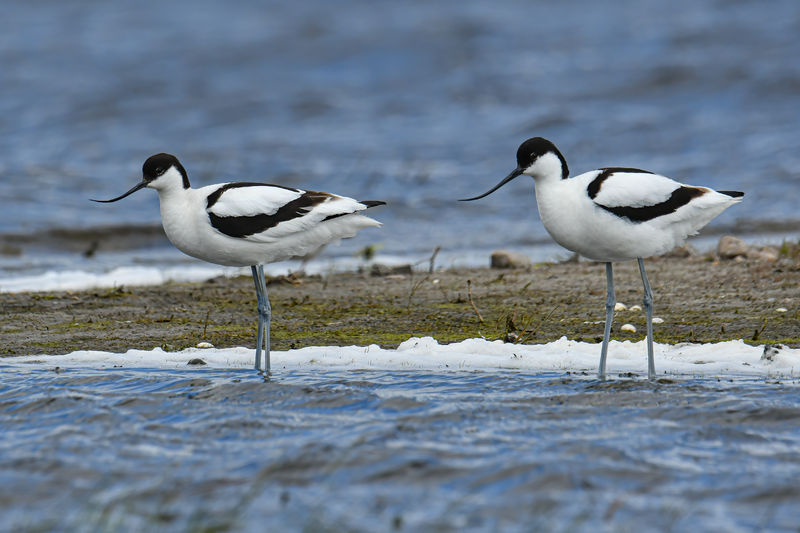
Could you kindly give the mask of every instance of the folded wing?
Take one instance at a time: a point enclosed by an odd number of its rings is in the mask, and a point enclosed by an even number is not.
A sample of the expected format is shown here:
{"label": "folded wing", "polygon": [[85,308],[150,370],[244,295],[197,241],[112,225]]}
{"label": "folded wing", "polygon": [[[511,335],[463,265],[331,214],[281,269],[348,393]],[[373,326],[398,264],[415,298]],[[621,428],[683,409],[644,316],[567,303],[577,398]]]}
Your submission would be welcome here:
{"label": "folded wing", "polygon": [[301,190],[276,185],[252,183],[226,183],[208,196],[206,209],[212,226],[218,231],[231,237],[240,238],[256,242],[271,242],[291,234],[306,231],[331,219],[361,211],[370,206],[353,199],[323,192]]}
{"label": "folded wing", "polygon": [[664,176],[637,169],[619,168],[598,169],[596,176],[587,187],[587,193],[597,206],[620,217],[635,223],[649,221],[670,215],[694,199],[713,191],[703,187],[687,186]]}

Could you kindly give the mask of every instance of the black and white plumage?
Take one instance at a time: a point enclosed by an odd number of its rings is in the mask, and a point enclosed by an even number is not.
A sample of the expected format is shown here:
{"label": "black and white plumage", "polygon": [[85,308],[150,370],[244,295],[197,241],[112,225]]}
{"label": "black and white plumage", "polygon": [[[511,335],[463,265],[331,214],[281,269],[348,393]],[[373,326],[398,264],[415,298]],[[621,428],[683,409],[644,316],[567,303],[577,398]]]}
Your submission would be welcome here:
{"label": "black and white plumage", "polygon": [[191,188],[186,171],[175,156],[163,153],[152,156],[143,164],[143,180],[121,196],[108,200],[94,200],[101,202],[115,202],[145,187],[153,188],[158,192],[163,227],[168,238],[178,249],[189,255],[212,263],[229,266],[251,266],[259,300],[259,333],[255,367],[260,369],[260,353],[263,339],[266,353],[266,371],[269,372],[269,305],[263,273],[263,265],[313,253],[326,244],[354,236],[361,228],[381,226],[379,222],[360,213],[365,209],[386,203],[378,201],[360,201],[334,194],[261,183],[245,182],[220,183],[195,189]]}
{"label": "black and white plumage", "polygon": [[612,262],[638,259],[645,290],[644,306],[647,313],[648,373],[651,379],[655,374],[652,347],[652,296],[644,268],[643,258],[665,253],[678,246],[730,206],[741,201],[744,193],[736,191],[715,191],[709,188],[682,184],[667,177],[644,170],[623,167],[598,169],[570,178],[566,160],[552,142],[537,136],[522,143],[517,152],[517,168],[491,190],[479,196],[464,200],[469,201],[485,197],[520,175],[533,177],[540,217],[548,233],[562,246],[588,258],[606,263],[608,291],[605,334],[601,353],[600,374],[604,378],[607,348],[615,301],[613,286]]}

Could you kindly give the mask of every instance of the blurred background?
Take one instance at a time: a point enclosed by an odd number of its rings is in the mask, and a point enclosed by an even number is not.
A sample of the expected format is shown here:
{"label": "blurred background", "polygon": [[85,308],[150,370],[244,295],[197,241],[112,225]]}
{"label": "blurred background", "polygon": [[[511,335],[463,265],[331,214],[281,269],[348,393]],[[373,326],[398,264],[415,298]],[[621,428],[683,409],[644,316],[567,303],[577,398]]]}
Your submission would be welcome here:
{"label": "blurred background", "polygon": [[427,258],[435,246],[442,246],[441,260],[446,264],[487,264],[489,251],[500,247],[521,250],[538,260],[565,255],[550,240],[538,219],[532,180],[521,179],[481,202],[462,204],[454,200],[484,192],[514,168],[518,143],[531,136],[547,136],[564,152],[573,175],[602,166],[631,166],[652,170],[688,183],[747,192],[744,202],[715,219],[704,235],[726,232],[774,241],[797,235],[800,150],[800,3],[790,0],[769,2],[707,1],[533,2],[527,1],[289,2],[235,1],[38,2],[4,1],[0,34],[0,289],[4,280],[68,270],[95,274],[124,265],[160,268],[190,263],[161,236],[157,194],[146,189],[116,204],[98,205],[87,200],[120,195],[141,179],[141,165],[149,155],[166,150],[182,159],[194,187],[227,180],[264,181],[389,202],[371,213],[386,225],[325,251],[319,262],[350,256],[364,246],[381,243],[379,259],[408,262]]}

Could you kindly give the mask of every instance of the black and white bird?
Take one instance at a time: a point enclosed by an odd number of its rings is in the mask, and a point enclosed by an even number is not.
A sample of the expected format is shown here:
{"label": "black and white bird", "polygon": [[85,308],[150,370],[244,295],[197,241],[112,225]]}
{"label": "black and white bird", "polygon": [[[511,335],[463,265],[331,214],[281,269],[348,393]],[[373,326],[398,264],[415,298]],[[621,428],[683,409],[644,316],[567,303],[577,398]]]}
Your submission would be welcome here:
{"label": "black and white bird", "polygon": [[604,379],[608,345],[616,300],[614,292],[612,262],[637,259],[644,287],[644,304],[647,326],[648,377],[655,378],[652,332],[652,292],[646,275],[643,258],[662,254],[683,243],[731,205],[740,202],[744,193],[737,191],[716,191],[709,188],[682,184],[664,176],[634,168],[601,168],[570,178],[566,160],[553,143],[540,136],[523,141],[517,152],[517,167],[495,187],[483,194],[463,201],[470,201],[485,197],[522,174],[533,178],[540,217],[548,233],[562,246],[587,258],[606,263],[607,291],[605,327],[599,369],[599,378]]}
{"label": "black and white bird", "polygon": [[234,182],[211,185],[195,189],[191,188],[186,170],[175,156],[163,152],[150,157],[143,163],[143,180],[121,196],[108,200],[92,200],[99,202],[115,202],[145,187],[155,189],[159,195],[162,224],[167,237],[182,252],[205,261],[225,266],[251,266],[258,302],[258,326],[255,368],[261,370],[261,350],[265,352],[264,372],[270,373],[270,333],[271,309],[262,265],[312,253],[326,244],[354,236],[359,229],[381,226],[379,222],[360,213],[368,208],[385,204],[381,201],[360,201],[334,194],[254,182]]}

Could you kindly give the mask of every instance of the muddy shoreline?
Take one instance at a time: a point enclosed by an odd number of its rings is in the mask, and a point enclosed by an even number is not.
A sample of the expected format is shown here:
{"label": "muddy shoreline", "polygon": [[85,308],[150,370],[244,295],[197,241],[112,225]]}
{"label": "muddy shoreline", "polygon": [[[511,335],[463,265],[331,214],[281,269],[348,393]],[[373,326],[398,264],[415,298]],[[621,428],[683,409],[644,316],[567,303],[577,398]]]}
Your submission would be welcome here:
{"label": "muddy shoreline", "polygon": [[[544,263],[511,271],[487,268],[442,270],[431,273],[386,271],[336,274],[270,280],[269,289],[273,309],[272,342],[276,351],[312,345],[379,345],[392,348],[412,336],[433,336],[443,343],[474,337],[541,343],[564,337],[591,342],[601,341],[605,294],[604,265],[596,262]],[[206,341],[218,347],[253,346],[255,329],[255,293],[249,276],[231,279],[219,278],[204,282],[66,292],[0,294],[0,352],[4,355],[59,354],[80,350],[125,351],[132,348],[179,350]],[[655,315],[664,321],[655,325],[656,342],[715,342],[733,339],[800,346],[800,263],[786,258],[773,262],[747,260],[729,261],[695,256],[686,258],[663,257],[647,260],[648,273],[655,296]],[[635,261],[615,264],[617,300],[630,307],[641,302],[641,283]],[[644,313],[639,310],[617,311],[612,338],[638,340],[644,337]],[[633,324],[637,332],[620,331],[620,325]]]}

